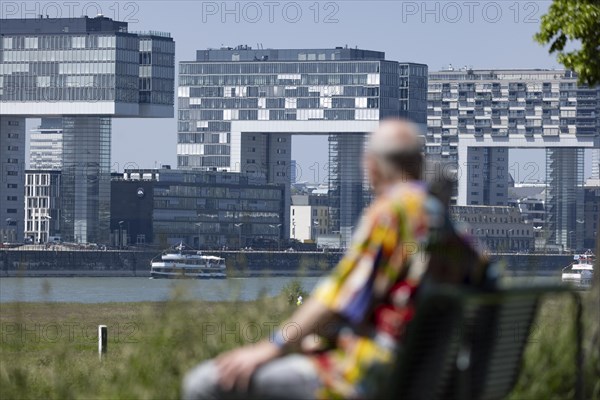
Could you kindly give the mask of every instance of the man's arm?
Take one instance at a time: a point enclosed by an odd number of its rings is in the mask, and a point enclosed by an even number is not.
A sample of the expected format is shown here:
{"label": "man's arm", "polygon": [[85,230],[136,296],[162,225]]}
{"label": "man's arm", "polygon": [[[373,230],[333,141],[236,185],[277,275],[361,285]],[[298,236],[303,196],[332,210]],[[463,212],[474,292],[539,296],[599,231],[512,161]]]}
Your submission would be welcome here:
{"label": "man's arm", "polygon": [[256,369],[263,364],[292,350],[299,348],[302,339],[308,335],[319,331],[325,328],[327,324],[334,320],[335,314],[317,300],[309,299],[287,320],[281,325],[290,329],[278,330],[274,338],[227,352],[218,357],[216,362],[219,373],[219,382],[222,388],[227,391],[234,388],[240,391],[247,390],[251,376]]}
{"label": "man's arm", "polygon": [[[273,338],[228,352],[218,357],[216,361],[219,372],[219,383],[224,390],[237,389],[243,391],[247,389],[252,373],[261,365],[292,350],[299,348],[303,338],[313,333],[326,334],[331,323],[335,322],[335,318],[341,318],[352,323],[358,323],[363,319],[375,294],[374,283],[384,278],[385,282],[397,275],[398,271],[389,271],[390,258],[398,247],[399,240],[398,223],[395,213],[390,213],[389,208],[370,210],[362,220],[354,235],[352,246],[331,274],[320,282],[307,302],[296,311],[282,326],[283,330],[278,330]],[[380,277],[378,273],[378,268],[384,268],[385,273]],[[401,261],[395,261],[394,265],[402,265]]]}

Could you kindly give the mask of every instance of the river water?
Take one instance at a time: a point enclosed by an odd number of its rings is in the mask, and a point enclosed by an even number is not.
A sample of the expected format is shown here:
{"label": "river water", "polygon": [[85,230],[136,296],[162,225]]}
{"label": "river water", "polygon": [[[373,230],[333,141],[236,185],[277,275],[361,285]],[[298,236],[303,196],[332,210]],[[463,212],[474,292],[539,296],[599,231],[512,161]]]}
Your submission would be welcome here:
{"label": "river water", "polygon": [[[153,279],[137,277],[65,277],[37,278],[31,277],[17,278],[1,277],[0,282],[0,303],[11,302],[74,302],[85,303],[165,301],[180,295],[184,298],[208,301],[221,301],[236,300],[247,301],[256,299],[263,295],[270,296],[278,295],[285,285],[297,278],[306,291],[312,290],[319,279],[318,277],[262,277],[230,278],[223,280],[181,280]],[[519,276],[521,277],[505,278],[507,284],[548,284],[555,285],[560,283],[560,276]]]}
{"label": "river water", "polygon": [[271,296],[279,294],[283,287],[295,279],[299,280],[303,288],[307,291],[312,290],[319,278],[315,277],[292,278],[288,277],[266,277],[232,278],[221,280],[183,280],[153,279],[137,277],[68,277],[36,278],[32,277],[16,278],[1,277],[0,282],[0,303],[17,301],[26,302],[75,302],[86,303],[164,301],[171,299],[176,296],[183,296],[183,298],[210,301],[217,301],[238,300],[247,301],[256,299],[262,295]]}

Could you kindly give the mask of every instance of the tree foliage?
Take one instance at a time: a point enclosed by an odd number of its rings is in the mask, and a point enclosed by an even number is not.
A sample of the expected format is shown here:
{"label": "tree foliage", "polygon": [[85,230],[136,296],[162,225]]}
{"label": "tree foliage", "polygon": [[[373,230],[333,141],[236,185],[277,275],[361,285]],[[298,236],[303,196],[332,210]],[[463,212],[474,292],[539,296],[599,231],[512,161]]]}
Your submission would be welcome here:
{"label": "tree foliage", "polygon": [[600,84],[600,0],[553,0],[547,14],[542,17],[540,30],[535,36],[535,40],[544,45],[550,44],[549,53],[557,53],[557,60],[567,68],[576,72],[579,77],[579,83],[584,83],[593,86]]}

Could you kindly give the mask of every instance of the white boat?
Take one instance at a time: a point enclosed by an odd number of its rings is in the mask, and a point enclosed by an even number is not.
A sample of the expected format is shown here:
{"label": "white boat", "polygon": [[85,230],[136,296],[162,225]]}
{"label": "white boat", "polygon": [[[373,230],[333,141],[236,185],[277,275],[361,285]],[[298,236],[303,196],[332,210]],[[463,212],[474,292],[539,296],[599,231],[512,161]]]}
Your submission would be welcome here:
{"label": "white boat", "polygon": [[562,281],[567,282],[572,282],[578,284],[591,284],[593,276],[594,270],[595,257],[589,249],[585,254],[575,255],[573,262],[562,270]]}
{"label": "white boat", "polygon": [[169,250],[151,260],[151,278],[156,278],[211,279],[226,279],[226,268],[225,259],[220,257],[209,255],[205,255],[199,251],[186,249],[184,245],[182,243],[173,250]]}

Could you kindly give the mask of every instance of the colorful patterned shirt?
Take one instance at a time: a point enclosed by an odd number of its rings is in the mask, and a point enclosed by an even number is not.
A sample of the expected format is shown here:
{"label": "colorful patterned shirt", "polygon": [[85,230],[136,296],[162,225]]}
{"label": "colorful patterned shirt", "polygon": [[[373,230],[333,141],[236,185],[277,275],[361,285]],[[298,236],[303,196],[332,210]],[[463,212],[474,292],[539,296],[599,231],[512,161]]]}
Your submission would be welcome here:
{"label": "colorful patterned shirt", "polygon": [[397,184],[390,188],[367,209],[353,238],[351,248],[329,276],[321,280],[311,296],[347,321],[339,332],[333,349],[310,356],[318,369],[322,384],[316,396],[320,398],[364,398],[373,396],[389,372],[394,361],[395,349],[407,322],[411,320],[414,311],[413,298],[427,261],[424,251],[429,232],[431,198],[423,184],[416,182]]}

